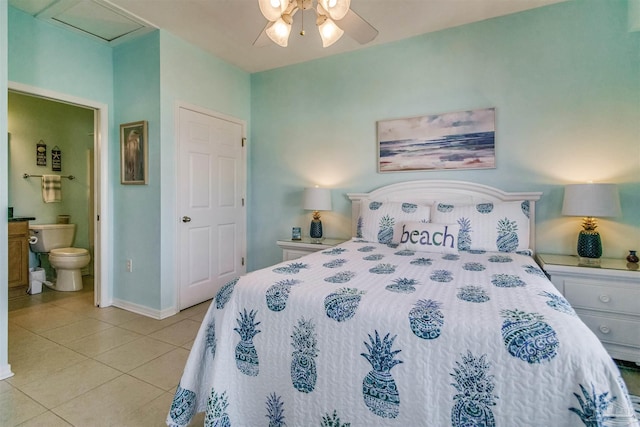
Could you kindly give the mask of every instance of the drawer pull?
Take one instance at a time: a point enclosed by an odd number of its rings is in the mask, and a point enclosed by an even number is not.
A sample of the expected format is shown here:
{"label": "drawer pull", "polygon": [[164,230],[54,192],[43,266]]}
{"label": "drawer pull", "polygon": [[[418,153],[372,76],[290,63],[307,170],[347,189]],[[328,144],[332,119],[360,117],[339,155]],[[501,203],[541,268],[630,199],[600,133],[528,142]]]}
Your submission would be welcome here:
{"label": "drawer pull", "polygon": [[599,300],[604,303],[609,303],[610,301],[611,300],[609,295],[604,294],[599,296]]}
{"label": "drawer pull", "polygon": [[599,328],[600,332],[604,334],[608,334],[612,331],[611,330],[608,326],[602,325]]}

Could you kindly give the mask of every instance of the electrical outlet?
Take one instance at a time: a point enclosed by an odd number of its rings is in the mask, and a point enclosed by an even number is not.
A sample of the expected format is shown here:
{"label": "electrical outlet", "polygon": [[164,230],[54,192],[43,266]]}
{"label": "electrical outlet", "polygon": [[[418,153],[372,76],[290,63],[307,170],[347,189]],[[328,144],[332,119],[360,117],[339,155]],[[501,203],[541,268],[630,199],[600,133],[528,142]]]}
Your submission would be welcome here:
{"label": "electrical outlet", "polygon": [[132,259],[127,259],[126,264],[127,273],[128,272],[132,272]]}

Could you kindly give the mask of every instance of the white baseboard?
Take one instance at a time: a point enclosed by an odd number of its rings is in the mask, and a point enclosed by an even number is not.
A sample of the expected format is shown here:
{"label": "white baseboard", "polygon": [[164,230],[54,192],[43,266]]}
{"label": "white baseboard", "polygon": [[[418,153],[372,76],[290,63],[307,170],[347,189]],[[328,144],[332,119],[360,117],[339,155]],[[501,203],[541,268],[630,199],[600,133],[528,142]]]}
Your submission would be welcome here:
{"label": "white baseboard", "polygon": [[0,366],[0,380],[4,380],[5,379],[13,376],[14,374],[11,370],[11,366],[10,364],[6,364],[8,365]]}
{"label": "white baseboard", "polygon": [[161,310],[153,309],[148,307],[125,301],[115,299],[112,301],[112,305],[119,308],[159,320],[167,318],[180,312],[174,308],[172,308]]}

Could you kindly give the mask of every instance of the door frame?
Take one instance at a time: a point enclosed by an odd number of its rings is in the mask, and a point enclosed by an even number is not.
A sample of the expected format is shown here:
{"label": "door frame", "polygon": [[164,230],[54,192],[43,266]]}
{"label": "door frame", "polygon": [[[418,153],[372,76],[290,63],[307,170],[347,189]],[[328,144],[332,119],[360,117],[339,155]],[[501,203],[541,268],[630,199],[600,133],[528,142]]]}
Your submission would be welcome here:
{"label": "door frame", "polygon": [[[176,202],[174,209],[175,227],[174,231],[175,239],[175,247],[178,251],[179,235],[181,222],[180,211],[177,201],[180,172],[179,168],[180,132],[180,109],[185,109],[235,123],[241,126],[242,132],[242,138],[244,142],[244,150],[242,150],[241,159],[244,171],[244,181],[241,191],[244,202],[243,219],[244,229],[243,238],[241,244],[241,251],[243,255],[245,271],[247,263],[246,257],[247,229],[247,184],[248,178],[247,157],[248,145],[246,132],[247,128],[246,121],[233,116],[228,115],[193,104],[183,101],[176,101],[174,105],[174,137],[176,142],[174,155],[175,177]],[[175,255],[175,280],[174,299],[175,303],[174,308],[177,314],[180,310],[180,290],[181,284],[180,280],[181,274],[179,257]]]}
{"label": "door frame", "polygon": [[105,307],[112,305],[113,300],[111,272],[112,260],[110,254],[113,253],[111,230],[111,223],[112,219],[109,186],[109,117],[107,104],[62,93],[16,82],[9,81],[7,90],[48,99],[53,101],[71,104],[94,110],[94,204],[94,306]]}

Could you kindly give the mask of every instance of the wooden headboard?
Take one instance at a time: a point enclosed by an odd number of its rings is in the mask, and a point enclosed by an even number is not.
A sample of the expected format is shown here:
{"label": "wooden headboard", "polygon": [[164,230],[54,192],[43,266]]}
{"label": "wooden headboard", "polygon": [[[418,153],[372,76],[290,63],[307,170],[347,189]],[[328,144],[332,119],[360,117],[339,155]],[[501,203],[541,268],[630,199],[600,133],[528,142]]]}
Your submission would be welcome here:
{"label": "wooden headboard", "polygon": [[496,188],[471,182],[444,180],[417,180],[393,184],[378,188],[368,193],[347,193],[348,198],[352,201],[352,213],[351,224],[352,236],[356,235],[357,224],[360,213],[361,204],[363,200],[393,201],[408,201],[429,204],[439,201],[470,203],[530,200],[530,221],[529,240],[531,249],[535,251],[535,202],[541,198],[542,192],[506,192]]}

